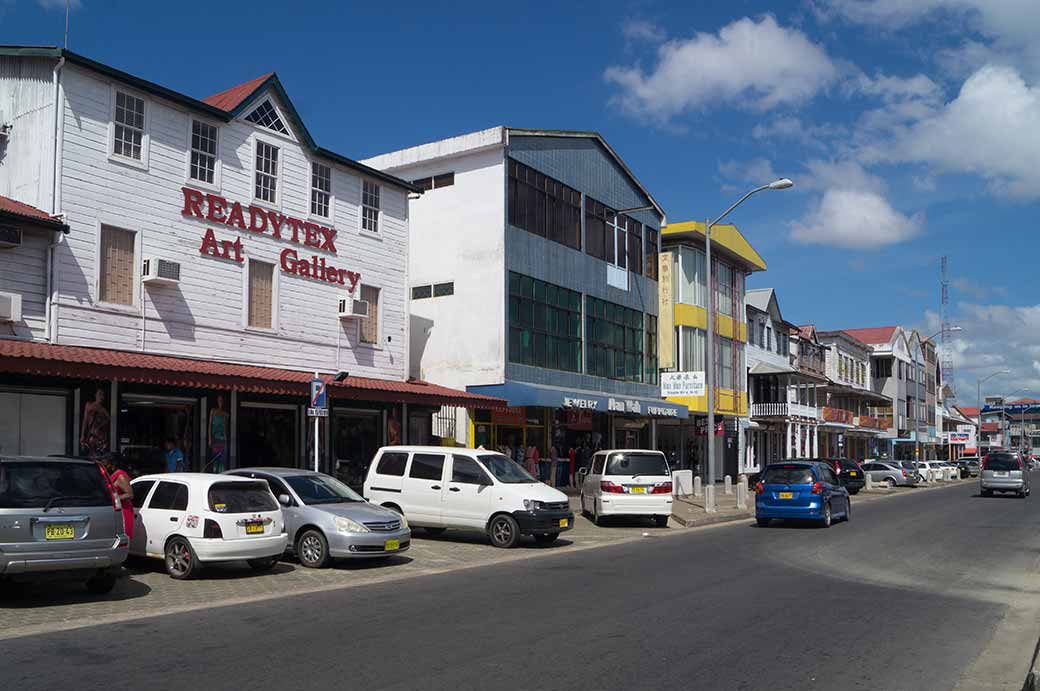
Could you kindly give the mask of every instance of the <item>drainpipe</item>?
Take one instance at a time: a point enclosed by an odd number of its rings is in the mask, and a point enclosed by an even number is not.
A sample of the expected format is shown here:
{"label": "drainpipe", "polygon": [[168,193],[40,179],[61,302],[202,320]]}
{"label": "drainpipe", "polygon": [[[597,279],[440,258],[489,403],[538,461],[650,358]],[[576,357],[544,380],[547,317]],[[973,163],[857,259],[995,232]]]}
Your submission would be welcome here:
{"label": "drainpipe", "polygon": [[[58,178],[60,173],[59,146],[58,136],[61,110],[60,97],[61,84],[60,79],[61,71],[65,63],[65,59],[63,55],[58,60],[53,71],[54,95],[53,100],[54,114],[52,138],[52,193],[51,216],[58,216],[60,212],[60,205],[57,198]],[[56,230],[54,240],[47,246],[46,254],[45,341],[50,342],[54,341],[53,313],[55,309],[54,290],[54,261],[57,247],[60,245],[63,233]]]}

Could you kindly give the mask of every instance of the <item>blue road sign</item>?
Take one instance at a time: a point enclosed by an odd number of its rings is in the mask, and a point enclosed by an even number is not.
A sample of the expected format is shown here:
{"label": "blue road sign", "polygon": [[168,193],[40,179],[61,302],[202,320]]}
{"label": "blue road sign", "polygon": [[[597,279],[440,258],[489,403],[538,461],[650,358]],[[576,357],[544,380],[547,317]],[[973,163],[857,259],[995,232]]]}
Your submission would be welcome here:
{"label": "blue road sign", "polygon": [[327,385],[322,379],[316,378],[311,380],[311,391],[309,408],[322,409],[327,409]]}

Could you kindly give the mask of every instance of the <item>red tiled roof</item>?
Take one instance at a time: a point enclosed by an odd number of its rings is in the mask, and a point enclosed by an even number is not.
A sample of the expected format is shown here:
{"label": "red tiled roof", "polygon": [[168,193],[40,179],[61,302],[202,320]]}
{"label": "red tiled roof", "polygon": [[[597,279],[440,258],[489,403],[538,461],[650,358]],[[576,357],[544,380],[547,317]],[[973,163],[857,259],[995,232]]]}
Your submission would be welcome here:
{"label": "red tiled roof", "polygon": [[[308,395],[312,373],[300,371],[126,351],[0,339],[0,371],[15,373],[88,379],[111,379],[128,382],[285,395]],[[396,381],[350,376],[342,382],[329,384],[332,397],[357,398],[390,402],[482,408],[505,408],[506,400],[452,389],[420,380]]]}
{"label": "red tiled roof", "polygon": [[1008,401],[1008,405],[1029,405],[1040,404],[1040,401],[1030,398],[1024,398],[1012,401]]}
{"label": "red tiled roof", "polygon": [[979,413],[979,409],[976,407],[967,407],[955,406],[960,413],[966,417],[970,418],[974,417],[978,417]]}
{"label": "red tiled roof", "polygon": [[798,327],[798,335],[802,338],[808,340],[812,340],[815,329],[815,325],[809,324],[807,325],[802,325]]}
{"label": "red tiled roof", "polygon": [[0,196],[0,212],[11,215],[23,218],[30,221],[41,222],[49,225],[60,226],[65,226],[62,222],[56,219],[46,212],[34,207],[4,196]]}
{"label": "red tiled roof", "polygon": [[271,72],[260,76],[252,80],[225,90],[202,99],[207,104],[229,112],[232,111],[246,99],[265,81],[275,73]]}
{"label": "red tiled roof", "polygon": [[869,345],[888,343],[891,339],[893,334],[898,327],[896,326],[888,326],[884,327],[851,329],[844,329],[844,332]]}

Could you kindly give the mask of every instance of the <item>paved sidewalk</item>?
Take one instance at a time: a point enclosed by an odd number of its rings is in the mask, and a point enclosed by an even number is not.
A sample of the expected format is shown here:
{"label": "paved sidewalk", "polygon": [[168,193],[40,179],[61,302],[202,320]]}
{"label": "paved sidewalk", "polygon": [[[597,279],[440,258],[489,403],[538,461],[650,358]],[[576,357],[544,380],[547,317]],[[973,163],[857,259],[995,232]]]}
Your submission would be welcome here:
{"label": "paved sidewalk", "polygon": [[[540,545],[526,538],[516,550],[502,550],[492,547],[483,533],[451,531],[433,538],[416,529],[409,552],[382,562],[343,561],[323,570],[306,569],[294,563],[279,563],[271,572],[256,574],[243,564],[213,566],[204,570],[198,578],[181,582],[168,578],[159,560],[130,560],[126,570],[128,574],[107,597],[90,596],[79,584],[57,583],[22,586],[0,583],[0,639],[232,604],[415,577],[626,542],[684,534],[692,528],[750,518],[754,512],[736,512],[735,497],[726,496],[725,503],[733,500],[734,509],[722,509],[716,514],[691,514],[686,528],[674,517],[667,528],[658,528],[641,520],[611,519],[605,526],[596,526],[578,514],[576,496],[570,499],[576,515],[575,527],[552,545]],[[920,490],[901,489],[893,491],[858,495],[855,501],[872,500]],[[938,487],[950,487],[957,483],[944,483]]]}

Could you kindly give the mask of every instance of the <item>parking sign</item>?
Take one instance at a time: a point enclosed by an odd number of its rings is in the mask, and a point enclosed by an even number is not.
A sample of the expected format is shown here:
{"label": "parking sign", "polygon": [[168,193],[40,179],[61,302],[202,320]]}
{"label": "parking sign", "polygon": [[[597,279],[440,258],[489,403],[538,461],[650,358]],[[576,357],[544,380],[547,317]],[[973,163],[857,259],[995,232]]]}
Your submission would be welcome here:
{"label": "parking sign", "polygon": [[308,407],[312,409],[327,409],[327,391],[326,384],[322,379],[314,378],[311,383],[310,403]]}

